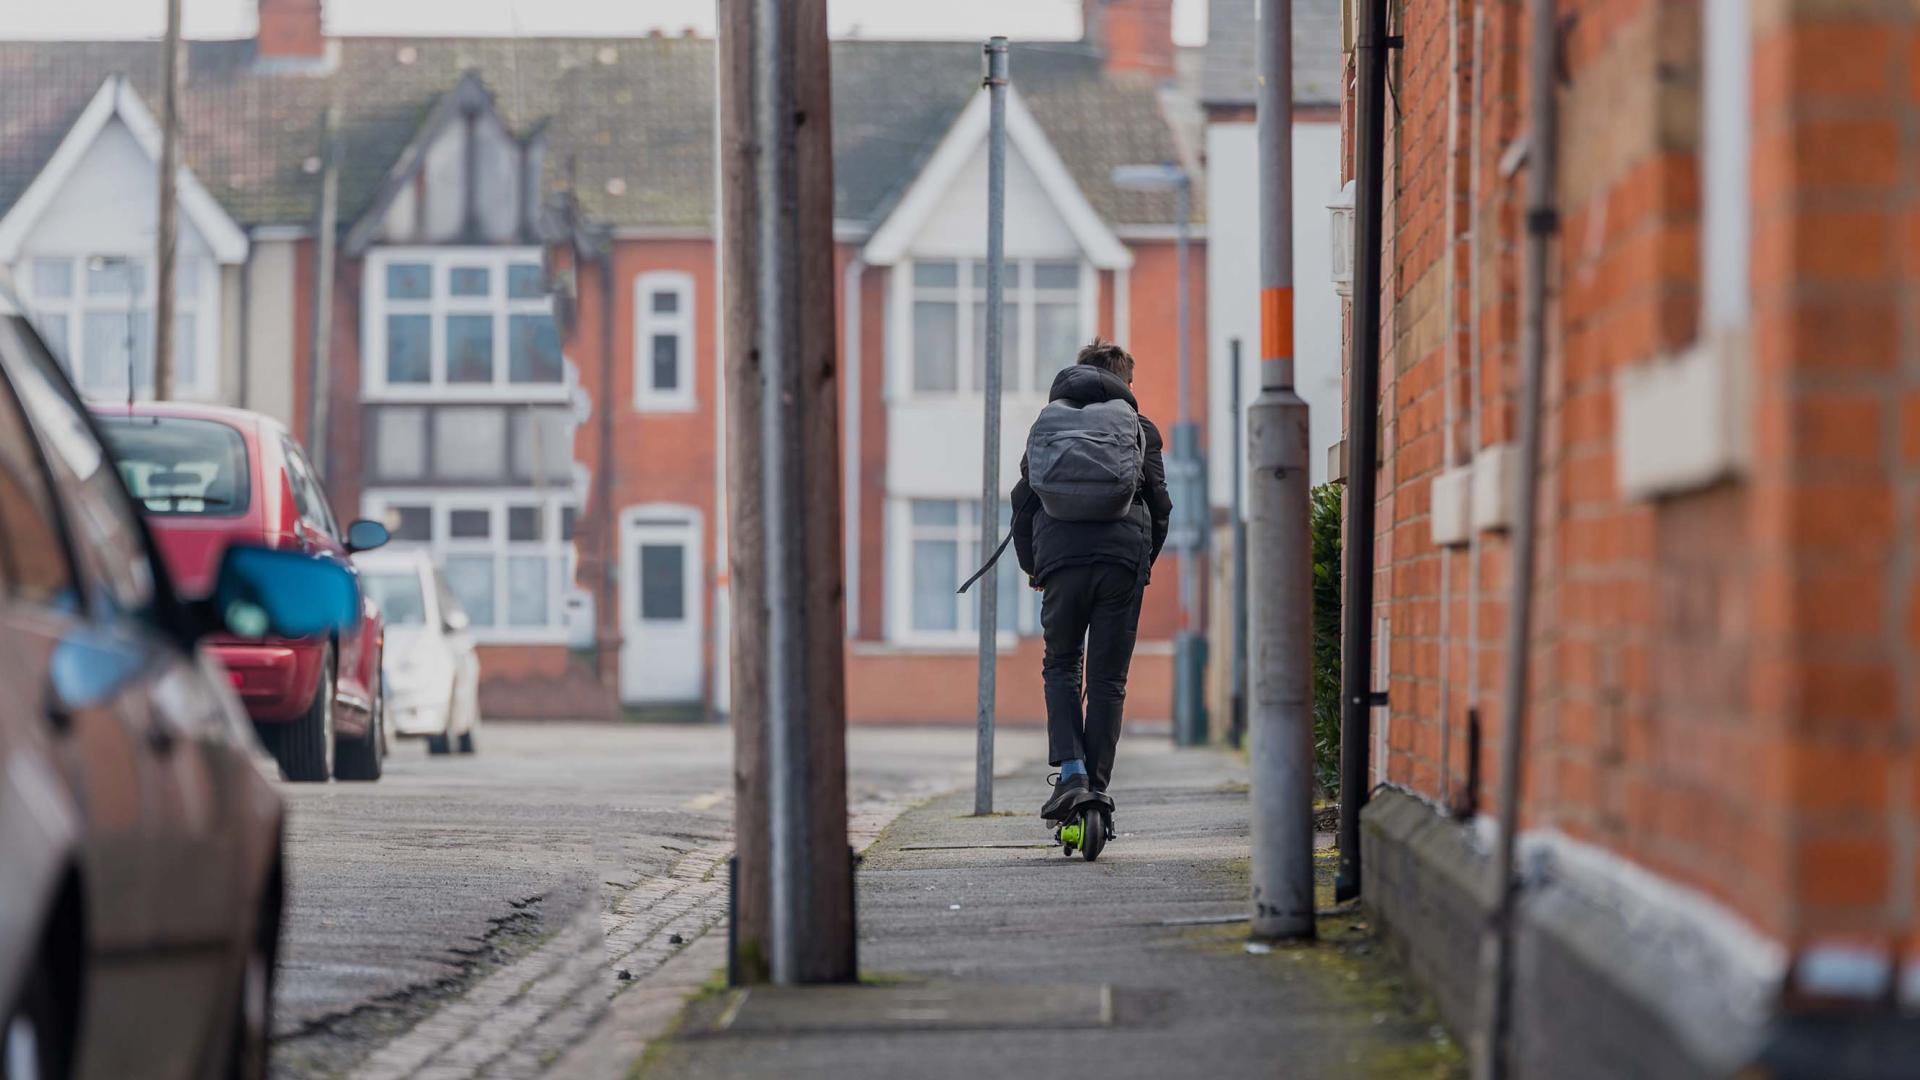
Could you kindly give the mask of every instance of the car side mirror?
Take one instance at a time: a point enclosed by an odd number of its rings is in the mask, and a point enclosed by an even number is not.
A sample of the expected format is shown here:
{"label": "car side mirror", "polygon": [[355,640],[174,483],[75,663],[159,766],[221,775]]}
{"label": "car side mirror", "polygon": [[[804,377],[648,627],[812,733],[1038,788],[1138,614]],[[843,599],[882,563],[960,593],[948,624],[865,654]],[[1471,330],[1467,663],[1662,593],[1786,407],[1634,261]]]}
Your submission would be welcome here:
{"label": "car side mirror", "polygon": [[446,612],[443,617],[443,627],[446,631],[455,633],[462,632],[468,629],[470,625],[469,615],[462,610],[454,609]]}
{"label": "car side mirror", "polygon": [[349,553],[356,553],[375,549],[386,545],[391,538],[389,530],[381,523],[366,519],[352,521],[347,529],[346,546]]}
{"label": "car side mirror", "polygon": [[337,562],[313,557],[297,551],[242,545],[229,546],[220,563],[210,604],[213,625],[243,638],[281,637],[294,638],[331,633],[351,634],[359,629],[362,611],[359,587],[353,573]]}

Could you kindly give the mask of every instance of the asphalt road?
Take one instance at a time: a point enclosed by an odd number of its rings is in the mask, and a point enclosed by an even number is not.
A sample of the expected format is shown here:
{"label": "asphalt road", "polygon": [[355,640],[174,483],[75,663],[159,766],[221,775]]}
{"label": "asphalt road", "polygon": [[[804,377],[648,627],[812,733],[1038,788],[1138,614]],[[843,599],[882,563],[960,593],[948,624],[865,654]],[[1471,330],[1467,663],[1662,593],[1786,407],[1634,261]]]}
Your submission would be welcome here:
{"label": "asphalt road", "polygon": [[[373,784],[287,785],[289,894],[277,986],[275,1073],[280,1076],[532,1075],[581,1034],[603,1007],[614,981],[642,980],[670,951],[715,925],[724,913],[724,872],[731,818],[730,730],[716,726],[612,726],[551,723],[485,726],[475,756],[428,757],[420,743],[398,743],[382,780]],[[970,729],[854,730],[850,739],[850,804],[855,832],[872,832],[907,803],[971,783],[973,735]],[[1042,752],[1036,733],[1001,732],[1002,766]]]}

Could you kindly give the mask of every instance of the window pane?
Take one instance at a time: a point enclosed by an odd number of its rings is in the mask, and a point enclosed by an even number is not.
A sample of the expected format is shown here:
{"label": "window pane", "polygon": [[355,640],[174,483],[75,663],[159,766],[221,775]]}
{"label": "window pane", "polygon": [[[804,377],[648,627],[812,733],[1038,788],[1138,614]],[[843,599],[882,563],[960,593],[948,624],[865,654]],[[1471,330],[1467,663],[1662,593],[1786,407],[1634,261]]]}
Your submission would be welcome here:
{"label": "window pane", "polygon": [[1035,348],[1036,382],[1042,386],[1048,385],[1056,372],[1073,364],[1082,341],[1080,331],[1080,316],[1078,303],[1047,303],[1035,304]]}
{"label": "window pane", "polygon": [[83,319],[81,363],[75,379],[83,395],[124,394],[127,389],[129,335],[131,340],[135,385],[144,391],[151,387],[151,354],[150,313],[137,310],[130,321],[125,313],[106,311],[88,311]]}
{"label": "window pane", "polygon": [[388,315],[387,320],[387,382],[399,384],[418,384],[430,381],[431,337],[430,317],[423,315]]}
{"label": "window pane", "polygon": [[49,350],[72,375],[72,362],[68,347],[68,317],[66,311],[57,311],[32,320]]}
{"label": "window pane", "polygon": [[437,411],[433,428],[433,472],[437,478],[456,480],[501,480],[507,477],[507,414],[505,408],[484,406],[442,408]]}
{"label": "window pane", "polygon": [[444,561],[443,571],[446,583],[474,626],[491,626],[494,622],[494,556],[490,554],[456,554],[447,556]]}
{"label": "window pane", "polygon": [[959,502],[950,500],[914,500],[911,505],[911,523],[916,526],[953,527],[958,525],[959,511]]}
{"label": "window pane", "polygon": [[916,540],[912,546],[912,628],[925,631],[946,631],[958,628],[955,590],[959,581],[958,544],[949,540]]}
{"label": "window pane", "polygon": [[88,259],[86,273],[86,291],[89,296],[123,298],[131,295],[137,297],[143,296],[145,289],[145,268],[143,260],[115,257],[97,257]]}
{"label": "window pane", "polygon": [[509,380],[516,383],[560,383],[563,377],[560,344],[557,327],[550,314],[515,314],[509,318],[510,340],[510,357]]}
{"label": "window pane", "polygon": [[[1021,263],[1016,262],[1005,262],[1003,266],[1003,294],[1019,288],[1022,275]],[[980,299],[984,300],[984,291],[987,285],[987,263],[983,260],[971,263],[971,282],[976,289],[982,290]]]}
{"label": "window pane", "polygon": [[423,263],[392,263],[387,266],[386,296],[390,299],[429,299],[432,293],[431,266]]}
{"label": "window pane", "polygon": [[539,299],[546,295],[544,276],[541,266],[537,264],[515,263],[508,267],[507,278],[508,298],[513,299]]}
{"label": "window pane", "polygon": [[454,539],[488,539],[491,533],[491,511],[484,509],[454,509],[449,511],[448,518],[449,536]]}
{"label": "window pane", "polygon": [[563,408],[517,409],[512,411],[513,479],[535,482],[560,482],[570,478],[573,453],[573,419],[569,410]]}
{"label": "window pane", "polygon": [[493,317],[489,315],[451,315],[446,318],[446,378],[449,383],[490,383],[493,379]]}
{"label": "window pane", "polygon": [[1080,265],[1072,262],[1039,262],[1034,265],[1035,288],[1042,289],[1078,290],[1080,281]]}
{"label": "window pane", "polygon": [[489,270],[484,267],[452,267],[449,273],[449,290],[451,295],[457,297],[485,297],[489,295],[490,289]]}
{"label": "window pane", "polygon": [[535,506],[514,506],[508,508],[509,541],[537,541],[541,539],[543,531],[542,525],[544,508]]}
{"label": "window pane", "polygon": [[958,282],[957,264],[952,261],[916,261],[913,270],[913,282],[914,286],[939,288],[957,286]]}
{"label": "window pane", "polygon": [[[1002,388],[1010,391],[1019,388],[1019,306],[1010,302],[1002,308]],[[984,373],[986,369],[986,307],[984,302],[972,306],[973,348],[974,370]],[[984,390],[984,376],[980,389]]]}
{"label": "window pane", "polygon": [[560,512],[560,539],[570,542],[574,539],[578,512],[576,507],[563,507]]}
{"label": "window pane", "polygon": [[677,544],[641,544],[639,551],[640,573],[640,603],[641,619],[651,621],[678,621],[685,618],[685,548]]}
{"label": "window pane", "polygon": [[675,313],[679,311],[679,293],[668,289],[651,292],[650,305],[652,312],[664,314]]}
{"label": "window pane", "polygon": [[431,512],[428,506],[397,506],[389,506],[384,516],[384,522],[395,541],[426,542],[431,539]]}
{"label": "window pane", "polygon": [[408,480],[424,478],[427,474],[426,441],[426,410],[419,407],[385,407],[375,410],[371,428],[374,438],[372,459],[375,478],[379,480]]}
{"label": "window pane", "polygon": [[72,260],[63,258],[38,258],[33,261],[32,284],[34,296],[41,300],[70,298],[72,294]]}
{"label": "window pane", "polygon": [[549,593],[548,578],[549,558],[544,555],[514,555],[507,558],[507,621],[510,626],[544,626],[548,623]]}
{"label": "window pane", "polygon": [[931,392],[954,391],[957,387],[957,306],[951,302],[916,301],[913,306],[914,340],[914,368],[913,387],[916,391]]}
{"label": "window pane", "polygon": [[651,340],[651,385],[654,390],[668,392],[679,390],[680,381],[679,360],[679,337],[675,334],[654,334]]}

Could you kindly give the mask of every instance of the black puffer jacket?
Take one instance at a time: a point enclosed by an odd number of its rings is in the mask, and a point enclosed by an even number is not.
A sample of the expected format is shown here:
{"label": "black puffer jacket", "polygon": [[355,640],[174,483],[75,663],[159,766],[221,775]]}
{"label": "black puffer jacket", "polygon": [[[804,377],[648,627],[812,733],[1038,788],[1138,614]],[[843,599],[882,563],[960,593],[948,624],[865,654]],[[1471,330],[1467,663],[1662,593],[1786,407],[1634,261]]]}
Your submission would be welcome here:
{"label": "black puffer jacket", "polygon": [[[1160,431],[1144,414],[1141,418],[1146,450],[1139,494],[1125,519],[1101,522],[1058,521],[1047,514],[1027,483],[1027,458],[1021,460],[1021,478],[1012,491],[1013,539],[1020,566],[1033,584],[1042,584],[1049,573],[1062,567],[1107,562],[1138,568],[1144,580],[1166,539],[1172,503],[1166,484]],[[1125,382],[1106,370],[1087,365],[1073,365],[1059,372],[1050,389],[1049,400],[1067,400],[1084,403],[1121,399],[1138,409],[1138,402]]]}

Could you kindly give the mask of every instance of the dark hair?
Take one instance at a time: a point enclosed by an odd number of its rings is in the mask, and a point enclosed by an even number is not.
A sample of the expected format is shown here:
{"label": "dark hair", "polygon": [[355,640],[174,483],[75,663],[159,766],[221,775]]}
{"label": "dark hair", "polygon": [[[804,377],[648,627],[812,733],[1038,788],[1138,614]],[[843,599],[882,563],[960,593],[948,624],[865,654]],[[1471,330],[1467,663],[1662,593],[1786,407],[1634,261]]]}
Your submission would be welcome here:
{"label": "dark hair", "polygon": [[1116,344],[1097,337],[1079,350],[1077,363],[1096,367],[1108,371],[1130,384],[1133,379],[1135,364],[1134,358],[1124,349]]}

